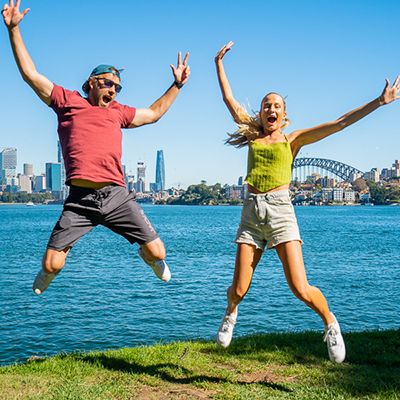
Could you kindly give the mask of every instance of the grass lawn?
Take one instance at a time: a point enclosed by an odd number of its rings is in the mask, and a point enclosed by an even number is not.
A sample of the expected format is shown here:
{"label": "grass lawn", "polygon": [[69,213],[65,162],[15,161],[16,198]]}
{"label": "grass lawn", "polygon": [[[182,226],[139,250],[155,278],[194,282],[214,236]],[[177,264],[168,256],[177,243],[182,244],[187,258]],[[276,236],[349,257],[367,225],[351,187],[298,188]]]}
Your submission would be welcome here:
{"label": "grass lawn", "polygon": [[229,349],[224,350],[211,342],[180,342],[162,345],[88,353],[74,353],[29,361],[25,364],[0,368],[0,399],[54,399],[58,400],[97,399],[144,399],[292,399],[319,399],[400,399],[400,330],[348,333],[344,335],[347,348],[347,360],[342,364],[334,364],[327,359],[327,351],[321,334],[313,332],[257,335],[235,339]]}

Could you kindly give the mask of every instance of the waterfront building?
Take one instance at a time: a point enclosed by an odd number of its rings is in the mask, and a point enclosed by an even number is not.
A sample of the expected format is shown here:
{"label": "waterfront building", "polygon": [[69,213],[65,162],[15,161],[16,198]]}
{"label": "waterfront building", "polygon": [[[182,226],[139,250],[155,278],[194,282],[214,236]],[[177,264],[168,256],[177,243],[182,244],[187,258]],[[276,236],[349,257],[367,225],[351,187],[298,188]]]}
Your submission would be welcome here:
{"label": "waterfront building", "polygon": [[396,178],[400,177],[400,160],[395,160],[395,161],[392,166],[393,166],[393,175],[395,176],[392,176]]}
{"label": "waterfront building", "polygon": [[135,185],[135,191],[138,193],[144,193],[146,188],[145,181],[145,177],[146,167],[144,163],[145,162],[138,162],[137,165],[137,181]]}
{"label": "waterfront building", "polygon": [[370,198],[370,193],[364,193],[360,194],[360,202],[363,203],[370,203],[371,197]]}
{"label": "waterfront building", "polygon": [[134,183],[135,185],[134,178],[135,178],[134,175],[127,175],[127,190],[130,192],[135,191],[135,190]]}
{"label": "waterfront building", "polygon": [[35,193],[40,192],[42,192],[46,190],[46,176],[42,174],[43,175],[36,176],[34,177],[34,181],[33,190]]}
{"label": "waterfront building", "polygon": [[387,168],[383,168],[381,172],[380,178],[384,180],[391,179],[393,174],[393,173],[392,169]]}
{"label": "waterfront building", "polygon": [[317,173],[313,173],[309,176],[307,176],[306,181],[311,182],[311,183],[315,184],[321,179],[321,175]]}
{"label": "waterfront building", "polygon": [[46,163],[46,190],[51,191],[56,199],[58,200],[62,200],[61,185],[61,163]]}
{"label": "waterfront building", "polygon": [[321,200],[325,203],[333,201],[333,190],[332,188],[328,188],[324,187],[325,188],[322,188],[321,196]]}
{"label": "waterfront building", "polygon": [[29,194],[33,193],[32,192],[32,181],[30,176],[23,174],[18,174],[18,184],[21,192],[25,192]]}
{"label": "waterfront building", "polygon": [[69,191],[69,187],[65,184],[66,178],[65,166],[62,153],[61,145],[59,141],[57,141],[57,160],[60,165],[60,200],[64,200],[67,198]]}
{"label": "waterfront building", "polygon": [[244,176],[240,176],[238,179],[238,186],[243,186],[244,184]]}
{"label": "waterfront building", "polygon": [[0,184],[5,185],[17,186],[11,182],[13,178],[16,178],[17,156],[17,148],[4,148],[0,153]]}
{"label": "waterfront building", "polygon": [[321,187],[326,188],[332,188],[336,186],[337,180],[334,178],[329,178],[328,176],[324,176],[326,177],[320,178],[320,181]]}
{"label": "waterfront building", "polygon": [[343,202],[344,194],[344,189],[339,187],[335,187],[334,189],[333,187],[333,201],[336,202]]}
{"label": "waterfront building", "polygon": [[364,173],[363,178],[368,181],[377,182],[379,182],[380,178],[380,174],[378,168],[372,168],[371,171]]}
{"label": "waterfront building", "polygon": [[344,200],[345,202],[354,203],[356,200],[356,192],[354,190],[350,189],[345,189],[344,192]]}
{"label": "waterfront building", "polygon": [[33,177],[34,173],[33,172],[33,164],[29,164],[25,163],[23,165],[23,175],[30,176],[28,177]]}
{"label": "waterfront building", "polygon": [[156,164],[156,171],[155,182],[157,186],[156,192],[157,191],[164,191],[165,189],[165,168],[163,150],[159,150],[157,151]]}
{"label": "waterfront building", "polygon": [[248,185],[230,185],[232,186],[227,186],[225,189],[225,196],[230,199],[242,199],[242,201],[245,197],[247,186]]}

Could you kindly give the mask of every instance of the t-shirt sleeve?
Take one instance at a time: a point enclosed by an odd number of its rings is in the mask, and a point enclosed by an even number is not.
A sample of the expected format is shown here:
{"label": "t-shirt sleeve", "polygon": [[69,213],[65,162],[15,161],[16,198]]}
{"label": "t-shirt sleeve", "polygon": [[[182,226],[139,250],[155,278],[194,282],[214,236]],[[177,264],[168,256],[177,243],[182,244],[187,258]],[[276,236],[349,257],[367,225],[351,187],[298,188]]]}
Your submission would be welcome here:
{"label": "t-shirt sleeve", "polygon": [[132,122],[135,116],[136,112],[136,108],[124,105],[121,105],[121,110],[120,108],[121,116],[121,128],[128,128]]}
{"label": "t-shirt sleeve", "polygon": [[67,101],[68,97],[71,92],[71,91],[67,90],[62,87],[55,84],[53,84],[53,89],[51,95],[51,101],[50,106],[56,113],[60,108],[64,107]]}

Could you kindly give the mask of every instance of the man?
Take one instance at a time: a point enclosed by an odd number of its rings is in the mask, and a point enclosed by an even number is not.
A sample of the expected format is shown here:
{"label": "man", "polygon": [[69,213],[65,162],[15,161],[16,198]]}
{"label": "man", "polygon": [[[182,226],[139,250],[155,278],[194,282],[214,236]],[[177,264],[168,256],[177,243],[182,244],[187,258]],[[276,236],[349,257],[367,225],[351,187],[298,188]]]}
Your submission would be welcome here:
{"label": "man", "polygon": [[121,89],[120,80],[120,70],[110,65],[99,65],[92,71],[82,88],[88,97],[82,97],[78,92],[65,89],[51,82],[44,76],[38,73],[22,39],[19,29],[19,24],[30,9],[19,11],[20,0],[10,0],[9,4],[5,4],[1,12],[8,31],[15,60],[22,76],[43,102],[52,108],[58,116],[58,130],[66,171],[66,182],[70,187],[70,194],[66,201],[61,215],[53,230],[44,255],[41,270],[34,280],[33,289],[36,294],[41,294],[62,269],[69,251],[78,240],[97,225],[101,224],[126,238],[129,242],[139,244],[139,255],[154,271],[157,276],[164,281],[169,281],[171,274],[165,260],[166,253],[163,243],[140,207],[134,200],[134,196],[126,191],[121,162],[122,128],[134,128],[155,122],[164,115],[176,98],[181,88],[187,81],[191,71],[187,64],[188,53],[183,60],[179,52],[177,67],[171,66],[175,80],[169,89],[147,109],[138,109],[120,104],[114,100]]}

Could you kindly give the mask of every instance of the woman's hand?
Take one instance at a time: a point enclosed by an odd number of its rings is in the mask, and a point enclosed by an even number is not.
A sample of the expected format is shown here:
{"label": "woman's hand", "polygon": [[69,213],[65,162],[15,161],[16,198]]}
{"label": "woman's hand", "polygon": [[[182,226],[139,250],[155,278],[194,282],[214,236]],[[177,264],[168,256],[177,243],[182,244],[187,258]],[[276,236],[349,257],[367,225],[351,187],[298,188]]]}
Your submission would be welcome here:
{"label": "woman's hand", "polygon": [[219,50],[215,57],[215,62],[217,62],[221,60],[228,51],[230,51],[234,43],[233,41],[230,41]]}
{"label": "woman's hand", "polygon": [[380,105],[383,105],[388,104],[400,98],[399,94],[400,90],[400,74],[396,79],[392,87],[390,84],[390,80],[386,79],[386,84],[384,89],[380,97],[379,98]]}

